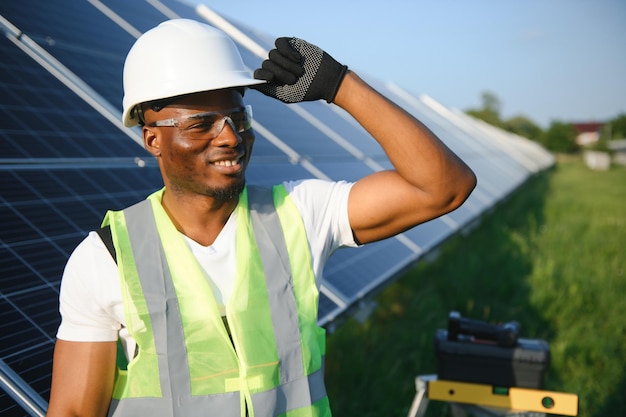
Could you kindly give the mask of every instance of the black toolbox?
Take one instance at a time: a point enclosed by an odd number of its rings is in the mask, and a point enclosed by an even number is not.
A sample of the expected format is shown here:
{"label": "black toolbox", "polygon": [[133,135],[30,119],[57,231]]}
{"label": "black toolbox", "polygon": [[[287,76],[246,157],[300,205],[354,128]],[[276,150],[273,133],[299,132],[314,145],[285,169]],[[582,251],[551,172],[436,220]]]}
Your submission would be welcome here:
{"label": "black toolbox", "polygon": [[448,330],[440,329],[436,331],[434,343],[437,360],[438,379],[445,380],[485,384],[501,387],[520,387],[536,389],[542,389],[544,373],[549,368],[550,354],[548,343],[542,340],[519,338],[519,326],[514,322],[503,325],[491,325],[484,322],[461,318],[456,312],[450,313]]}

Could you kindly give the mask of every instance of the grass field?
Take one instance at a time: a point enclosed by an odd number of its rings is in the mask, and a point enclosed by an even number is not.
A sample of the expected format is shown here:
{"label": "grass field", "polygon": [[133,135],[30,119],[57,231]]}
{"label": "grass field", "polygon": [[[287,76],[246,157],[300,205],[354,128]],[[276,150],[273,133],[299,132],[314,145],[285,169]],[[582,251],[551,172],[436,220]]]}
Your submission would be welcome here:
{"label": "grass field", "polygon": [[[514,320],[520,321],[523,337],[544,339],[550,344],[551,363],[544,380],[545,389],[579,394],[580,417],[626,416],[626,169],[618,166],[602,173],[588,170],[577,157],[559,158],[555,169],[535,176],[483,219],[481,225],[468,235],[460,235],[445,244],[441,256],[431,264],[421,263],[376,297],[378,307],[365,323],[350,319],[329,336],[327,360],[327,386],[334,415],[343,417],[406,416],[415,392],[414,379],[416,375],[437,373],[432,337],[436,329],[446,327],[448,311],[459,310],[463,316],[495,322]],[[428,417],[449,415],[449,406],[440,402],[430,402]]]}

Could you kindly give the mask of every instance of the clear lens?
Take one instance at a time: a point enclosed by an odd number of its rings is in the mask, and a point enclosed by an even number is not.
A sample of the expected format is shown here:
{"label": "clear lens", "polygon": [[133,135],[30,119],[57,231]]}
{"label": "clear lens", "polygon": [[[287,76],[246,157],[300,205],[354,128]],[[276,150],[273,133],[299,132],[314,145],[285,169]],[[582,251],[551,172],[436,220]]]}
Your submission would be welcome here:
{"label": "clear lens", "polygon": [[247,106],[234,109],[227,113],[221,112],[211,112],[199,113],[180,118],[175,118],[157,121],[150,124],[149,126],[158,127],[178,127],[184,135],[190,139],[209,140],[219,136],[223,129],[227,120],[235,132],[240,133],[250,129],[252,124],[252,109],[250,105]]}

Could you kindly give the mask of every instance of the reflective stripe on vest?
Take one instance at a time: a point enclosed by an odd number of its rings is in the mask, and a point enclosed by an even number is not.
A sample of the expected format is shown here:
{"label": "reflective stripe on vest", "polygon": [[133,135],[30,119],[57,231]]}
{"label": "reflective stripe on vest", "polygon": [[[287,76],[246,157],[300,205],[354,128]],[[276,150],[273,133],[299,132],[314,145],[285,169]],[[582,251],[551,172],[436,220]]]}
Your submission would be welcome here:
{"label": "reflective stripe on vest", "polygon": [[[306,236],[299,213],[281,185],[272,191],[248,186],[237,207],[237,276],[231,298],[226,307],[232,342],[224,325],[210,287],[197,261],[161,206],[162,191],[123,211],[108,213],[104,223],[109,222],[118,257],[128,330],[139,346],[139,354],[129,363],[127,372],[118,368],[110,416],[198,416],[218,412],[220,416],[244,416],[248,407],[249,416],[274,416],[313,417],[330,415],[323,379],[324,330],[317,326],[317,293]],[[291,270],[299,272],[292,278]]]}

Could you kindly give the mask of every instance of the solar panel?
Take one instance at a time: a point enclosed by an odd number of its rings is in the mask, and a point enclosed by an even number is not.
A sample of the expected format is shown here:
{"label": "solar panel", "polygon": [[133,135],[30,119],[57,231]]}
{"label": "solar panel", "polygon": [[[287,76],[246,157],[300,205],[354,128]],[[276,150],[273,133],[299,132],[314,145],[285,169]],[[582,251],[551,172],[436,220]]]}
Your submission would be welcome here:
{"label": "solar panel", "polygon": [[[97,228],[106,210],[120,209],[142,199],[163,184],[156,163],[141,146],[138,131],[121,127],[122,67],[126,53],[139,34],[168,18],[183,17],[205,20],[228,32],[237,42],[247,67],[256,68],[263,54],[273,46],[273,37],[236,23],[216,19],[208,10],[172,0],[138,2],[119,0],[59,3],[25,0],[0,4],[0,87],[0,377],[0,413],[4,416],[36,415],[49,398],[52,350],[59,321],[58,298],[60,279],[67,257],[88,231]],[[533,174],[553,164],[552,156],[533,143],[489,126],[455,110],[444,107],[429,97],[411,95],[397,86],[375,80],[367,81],[419,118],[471,166],[478,176],[478,187],[465,204],[455,212],[416,227],[400,236],[360,248],[337,251],[326,266],[320,297],[320,323],[331,328],[344,315],[446,239],[471,223]],[[311,177],[352,180],[391,166],[374,140],[341,110],[322,102],[286,105],[249,90],[245,100],[254,106],[256,139],[254,154],[248,172],[249,182],[270,185],[284,180]],[[12,392],[25,392],[35,405],[27,413]]]}

